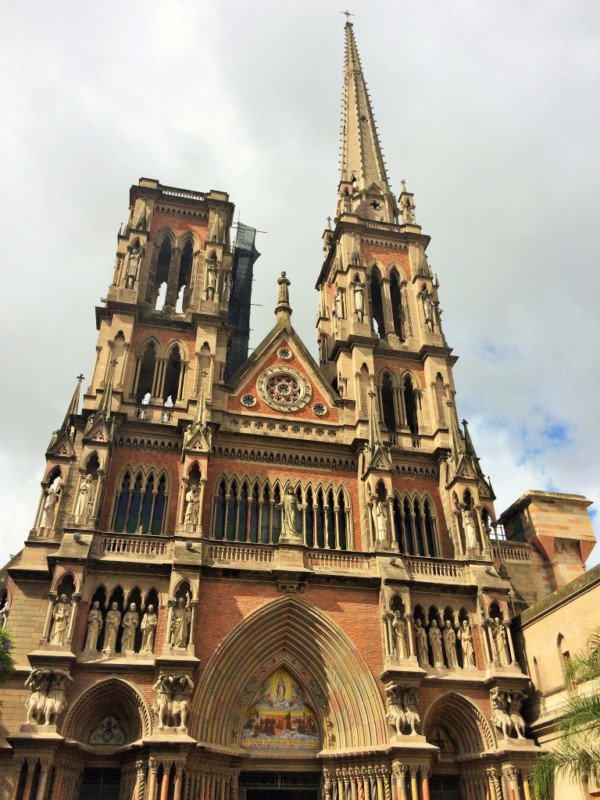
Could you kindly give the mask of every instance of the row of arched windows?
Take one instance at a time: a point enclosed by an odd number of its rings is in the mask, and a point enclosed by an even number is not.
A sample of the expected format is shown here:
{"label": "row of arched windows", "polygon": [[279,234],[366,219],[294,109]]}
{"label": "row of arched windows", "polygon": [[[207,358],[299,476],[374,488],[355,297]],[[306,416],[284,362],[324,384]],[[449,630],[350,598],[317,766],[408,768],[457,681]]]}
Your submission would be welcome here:
{"label": "row of arched windows", "polygon": [[[279,481],[261,483],[257,480],[233,478],[229,480],[222,478],[218,484],[214,502],[213,537],[219,540],[274,544],[278,543],[281,530],[281,505],[285,488]],[[296,501],[295,520],[295,529],[307,546],[316,548],[346,550],[350,545],[350,503],[343,488],[316,486],[309,484],[297,485],[294,491]]]}
{"label": "row of arched windows", "polygon": [[118,532],[136,533],[158,535],[163,533],[168,495],[166,474],[162,472],[157,475],[151,470],[147,475],[140,469],[134,472],[128,468],[124,472],[116,498],[113,516],[112,530]]}
{"label": "row of arched windows", "polygon": [[395,538],[402,554],[435,557],[439,556],[440,552],[437,529],[437,523],[434,515],[432,502],[427,496],[423,499],[417,496],[411,499],[407,495],[401,496],[395,493],[392,507]]}
{"label": "row of arched windows", "polygon": [[165,306],[173,307],[178,313],[185,313],[189,304],[191,275],[192,270],[194,247],[191,237],[176,249],[170,235],[165,234],[160,245],[156,258],[156,262],[151,268],[151,278],[148,284],[146,299],[153,309],[160,310]]}
{"label": "row of arched windows", "polygon": [[388,431],[393,432],[400,427],[408,427],[412,435],[417,435],[419,431],[419,421],[418,410],[420,403],[420,392],[415,387],[411,375],[405,375],[399,386],[391,374],[387,371],[382,374],[380,389],[381,410],[384,424]]}

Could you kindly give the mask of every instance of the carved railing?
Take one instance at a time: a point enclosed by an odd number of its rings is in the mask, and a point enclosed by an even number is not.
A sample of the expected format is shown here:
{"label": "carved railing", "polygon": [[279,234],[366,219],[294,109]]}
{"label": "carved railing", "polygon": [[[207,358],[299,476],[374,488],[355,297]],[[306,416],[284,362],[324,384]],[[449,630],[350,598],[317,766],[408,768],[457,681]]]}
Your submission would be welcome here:
{"label": "carved railing", "polygon": [[306,555],[305,562],[307,567],[319,570],[326,570],[330,569],[354,572],[356,571],[365,572],[369,572],[373,565],[373,560],[369,555],[343,551],[329,550],[309,550]]}
{"label": "carved railing", "polygon": [[209,562],[212,561],[242,563],[254,563],[269,564],[274,562],[274,551],[272,547],[268,545],[264,545],[247,543],[233,543],[210,542],[205,545],[204,556],[204,560]]}
{"label": "carved railing", "polygon": [[92,555],[101,557],[110,555],[163,557],[167,557],[171,555],[172,540],[170,538],[139,534],[135,535],[109,534],[101,534],[95,537],[92,549]]}
{"label": "carved railing", "polygon": [[202,193],[180,189],[172,187],[163,187],[161,194],[164,196],[201,201],[205,200],[205,195]]}
{"label": "carved railing", "polygon": [[500,542],[497,544],[492,544],[492,552],[494,557],[500,559],[507,561],[520,562],[532,562],[532,557],[531,548],[528,544]]}
{"label": "carved railing", "polygon": [[417,578],[421,577],[429,579],[431,578],[450,579],[464,581],[465,577],[464,566],[458,563],[444,560],[416,559],[403,558],[403,562],[406,569],[412,578]]}

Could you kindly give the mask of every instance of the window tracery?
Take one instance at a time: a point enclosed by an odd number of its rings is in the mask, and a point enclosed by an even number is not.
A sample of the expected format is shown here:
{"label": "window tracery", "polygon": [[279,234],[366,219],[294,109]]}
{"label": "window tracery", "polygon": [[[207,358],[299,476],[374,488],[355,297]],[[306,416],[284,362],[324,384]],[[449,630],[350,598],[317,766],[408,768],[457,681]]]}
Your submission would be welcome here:
{"label": "window tracery", "polygon": [[422,498],[415,496],[412,500],[405,494],[402,498],[395,492],[393,504],[393,514],[395,537],[402,554],[412,555],[438,557],[440,553],[437,531],[437,521],[434,514],[432,500],[426,495]]}
{"label": "window tracery", "polygon": [[[278,544],[281,529],[281,502],[284,488],[279,481],[261,481],[252,478],[222,477],[217,484],[214,500],[212,534],[214,539],[221,540],[265,544]],[[295,485],[294,492],[296,499],[296,530],[302,533],[303,541],[309,548],[348,550],[351,545],[351,505],[343,487],[315,485],[309,482]]]}
{"label": "window tracery", "polygon": [[168,494],[168,486],[166,474],[162,472],[157,475],[152,469],[146,476],[140,468],[136,472],[128,467],[123,474],[115,502],[112,527],[115,532],[120,532],[159,535],[163,532]]}

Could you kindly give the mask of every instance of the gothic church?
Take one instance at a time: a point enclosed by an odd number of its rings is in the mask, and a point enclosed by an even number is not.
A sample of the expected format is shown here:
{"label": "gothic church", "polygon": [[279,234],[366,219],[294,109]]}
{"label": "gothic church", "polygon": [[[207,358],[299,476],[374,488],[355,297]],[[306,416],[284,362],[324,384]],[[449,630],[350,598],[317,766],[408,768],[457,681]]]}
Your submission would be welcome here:
{"label": "gothic church", "polygon": [[114,273],[104,304],[96,310],[98,341],[89,385],[81,375],[62,424],[47,447],[38,509],[23,548],[3,569],[2,621],[14,637],[17,672],[3,688],[0,718],[0,797],[22,800],[469,800],[530,800],[528,772],[540,744],[526,716],[533,678],[514,619],[528,607],[582,575],[594,541],[585,497],[530,491],[502,515],[496,513],[492,486],[483,474],[466,423],[458,424],[452,371],[455,360],[442,329],[436,280],[427,262],[428,237],[418,223],[414,197],[404,184],[398,197],[388,182],[352,24],[346,22],[341,173],[333,222],[323,233],[323,263],[314,272],[318,297],[318,364],[292,328],[294,286],[283,271],[273,291],[275,324],[248,358],[250,292],[256,252],[252,228],[232,227],[234,207],[226,192],[178,189],[144,177],[130,191],[128,221],[119,233]]}

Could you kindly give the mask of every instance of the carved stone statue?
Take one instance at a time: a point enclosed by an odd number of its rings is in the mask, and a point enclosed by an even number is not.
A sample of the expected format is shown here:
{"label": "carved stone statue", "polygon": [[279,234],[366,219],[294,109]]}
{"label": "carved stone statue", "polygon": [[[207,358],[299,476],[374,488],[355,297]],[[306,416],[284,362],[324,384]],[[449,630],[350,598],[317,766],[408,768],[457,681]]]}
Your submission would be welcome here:
{"label": "carved stone statue", "polygon": [[335,294],[334,300],[336,317],[340,320],[344,318],[343,303],[343,299],[341,291],[338,289]]}
{"label": "carved stone statue", "polygon": [[451,669],[455,669],[459,667],[457,658],[456,643],[457,639],[450,620],[445,620],[442,633],[448,666]]}
{"label": "carved stone statue", "polygon": [[353,283],[354,299],[354,305],[358,320],[358,322],[362,323],[364,319],[364,297],[365,287],[360,281],[356,281]]}
{"label": "carved stone statue", "polygon": [[381,543],[387,543],[389,539],[389,531],[387,509],[386,504],[380,499],[376,499],[374,506],[374,515],[376,535],[377,541]]}
{"label": "carved stone statue", "polygon": [[301,534],[296,531],[296,514],[297,504],[292,487],[288,485],[285,491],[283,499],[279,506],[282,510],[281,517],[281,527],[280,542],[293,540],[294,541],[301,539]]}
{"label": "carved stone statue", "polygon": [[417,735],[420,724],[420,717],[416,709],[418,698],[416,689],[411,687],[405,688],[396,685],[386,688],[387,711],[386,718],[391,726],[399,736],[407,734],[410,735]]}
{"label": "carved stone statue", "polygon": [[184,733],[187,728],[187,719],[191,702],[191,695],[195,686],[189,675],[177,676],[170,675],[160,672],[159,676],[153,687],[157,694],[153,709],[158,721],[158,730],[163,730],[168,727],[175,727]]}
{"label": "carved stone statue", "polygon": [[42,514],[42,520],[41,527],[49,528],[53,528],[57,504],[59,500],[62,480],[59,478],[52,487],[49,488],[46,494]]}
{"label": "carved stone statue", "polygon": [[209,258],[207,265],[207,277],[206,296],[207,300],[212,301],[214,300],[217,289],[219,272],[219,263],[214,255]]}
{"label": "carved stone statue", "polygon": [[102,612],[100,608],[100,603],[96,599],[93,603],[88,615],[87,626],[86,639],[84,651],[89,652],[93,652],[97,651],[98,641],[103,622]]}
{"label": "carved stone statue", "polygon": [[468,620],[464,619],[459,627],[457,636],[460,642],[463,660],[463,668],[475,668],[475,661],[472,632]]}
{"label": "carved stone statue", "polygon": [[477,549],[479,548],[476,530],[476,526],[475,513],[473,509],[469,509],[463,502],[460,507],[465,535],[467,549]]}
{"label": "carved stone statue", "polygon": [[112,602],[109,610],[107,613],[105,621],[105,631],[103,652],[109,655],[115,652],[118,632],[120,625],[122,616],[117,602]]}
{"label": "carved stone statue", "polygon": [[56,724],[58,717],[66,708],[66,691],[68,684],[72,682],[68,671],[61,669],[34,669],[28,677],[25,683],[25,687],[30,689],[31,693],[26,702],[27,716],[27,724],[31,724],[48,726]]}
{"label": "carved stone statue", "polygon": [[171,647],[185,648],[187,645],[189,624],[191,613],[191,600],[189,592],[186,597],[178,597],[172,611],[171,632]]}
{"label": "carved stone statue", "polygon": [[81,482],[76,501],[74,516],[79,520],[84,521],[89,517],[90,505],[92,490],[93,476],[89,473]]}
{"label": "carved stone statue", "polygon": [[5,628],[8,619],[9,611],[8,604],[8,600],[5,600],[3,604],[1,605],[0,610],[0,629]]}
{"label": "carved stone statue", "polygon": [[429,665],[427,634],[422,624],[421,620],[417,618],[415,622],[415,632],[417,651],[418,662],[421,667],[428,667]]}
{"label": "carved stone statue", "polygon": [[139,616],[136,605],[135,603],[131,603],[128,610],[123,617],[123,630],[121,648],[121,652],[135,652],[135,633],[139,623]]}
{"label": "carved stone statue", "polygon": [[199,492],[197,484],[193,484],[186,494],[186,507],[184,523],[187,525],[196,525],[199,517]]}
{"label": "carved stone statue", "polygon": [[445,666],[443,654],[442,639],[442,634],[438,626],[437,620],[433,619],[430,624],[429,633],[429,641],[431,645],[433,658],[433,667],[443,667]]}
{"label": "carved stone statue", "polygon": [[190,676],[184,675],[174,680],[172,685],[171,720],[173,726],[183,730],[187,730],[187,719],[191,702],[191,695],[195,686]]}
{"label": "carved stone statue", "polygon": [[404,659],[408,658],[407,633],[406,621],[404,620],[401,611],[397,610],[393,612],[392,622],[391,624],[395,637],[396,651],[398,659]]}
{"label": "carved stone statue", "polygon": [[139,244],[131,250],[128,261],[126,272],[125,288],[130,289],[134,288],[135,283],[138,277],[140,262],[143,255],[143,249]]}
{"label": "carved stone statue", "polygon": [[55,604],[52,616],[53,620],[52,626],[49,638],[49,644],[63,645],[67,633],[72,611],[72,606],[66,594],[61,594]]}
{"label": "carved stone statue", "polygon": [[424,320],[429,331],[434,333],[435,323],[434,309],[435,309],[433,294],[424,286],[418,295],[421,300],[423,308]]}
{"label": "carved stone statue", "polygon": [[401,211],[403,223],[406,224],[415,224],[415,215],[414,210],[415,206],[411,202],[410,197],[406,197],[402,205]]}
{"label": "carved stone statue", "polygon": [[526,696],[524,692],[518,691],[510,693],[509,704],[509,714],[513,730],[516,734],[517,738],[525,738],[525,721],[521,713],[521,707]]}
{"label": "carved stone statue", "polygon": [[490,691],[490,697],[492,709],[491,719],[494,725],[501,731],[505,738],[510,738],[512,730],[512,723],[509,711],[510,696],[508,692],[502,691],[495,687]]}
{"label": "carved stone statue", "polygon": [[290,281],[286,276],[286,272],[282,271],[278,280],[278,284],[279,288],[278,293],[278,300],[277,302],[278,306],[282,305],[289,306],[289,291]]}
{"label": "carved stone statue", "polygon": [[155,633],[158,621],[158,617],[155,612],[154,605],[150,604],[142,619],[141,624],[142,637],[141,648],[142,653],[153,652]]}
{"label": "carved stone statue", "polygon": [[502,621],[497,617],[491,621],[491,629],[497,658],[500,665],[505,666],[510,664],[510,658],[508,649],[508,645],[506,629]]}

